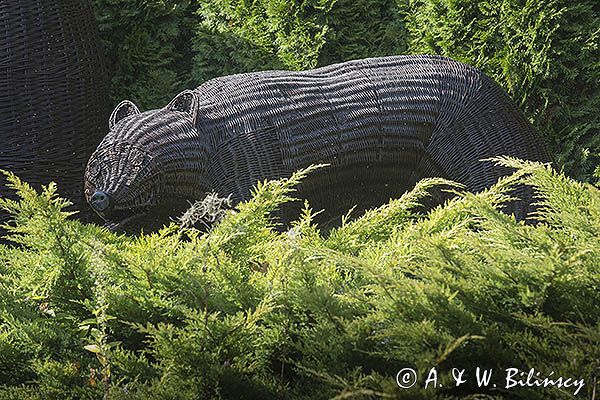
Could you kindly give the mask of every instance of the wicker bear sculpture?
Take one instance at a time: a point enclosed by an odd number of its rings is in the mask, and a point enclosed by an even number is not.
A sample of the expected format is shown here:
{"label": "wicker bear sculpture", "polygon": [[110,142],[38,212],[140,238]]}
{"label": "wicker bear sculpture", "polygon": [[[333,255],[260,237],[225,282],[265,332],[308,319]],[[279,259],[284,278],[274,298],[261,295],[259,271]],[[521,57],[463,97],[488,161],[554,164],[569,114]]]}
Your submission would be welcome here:
{"label": "wicker bear sculpture", "polygon": [[[289,176],[292,172],[313,164],[327,163],[331,165],[311,174],[299,188],[298,198],[308,198],[312,208],[329,210],[331,215],[346,213],[354,204],[363,209],[379,205],[409,189],[422,177],[441,176],[463,183],[469,190],[478,191],[491,185],[507,171],[480,160],[502,154],[546,163],[549,157],[542,142],[502,89],[491,79],[475,68],[439,56],[394,56],[353,61],[302,72],[272,71],[233,75],[210,80],[194,90],[181,92],[165,108],[141,113],[133,103],[124,100],[114,111],[109,122],[110,130],[89,161],[85,177],[85,192],[90,206],[117,229],[137,221],[141,227],[166,221],[209,192],[232,196],[236,202],[248,198],[252,187],[259,181]],[[528,199],[524,198],[513,211],[522,215],[527,208]]]}

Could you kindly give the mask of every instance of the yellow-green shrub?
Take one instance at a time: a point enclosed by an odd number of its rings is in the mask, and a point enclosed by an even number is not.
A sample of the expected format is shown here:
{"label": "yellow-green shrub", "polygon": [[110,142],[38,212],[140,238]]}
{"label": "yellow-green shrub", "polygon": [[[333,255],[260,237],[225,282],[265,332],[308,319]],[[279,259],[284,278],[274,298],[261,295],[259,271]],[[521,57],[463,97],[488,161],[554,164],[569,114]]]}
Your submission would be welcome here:
{"label": "yellow-green shrub", "polygon": [[[482,194],[464,194],[423,216],[412,211],[430,187],[448,182],[424,180],[413,191],[326,234],[311,222],[311,211],[307,207],[290,229],[274,229],[269,214],[289,197],[302,175],[259,185],[250,201],[241,204],[208,233],[170,226],[155,234],[133,238],[69,220],[53,187],[39,194],[12,176],[11,180],[22,198],[21,202],[0,201],[14,216],[11,238],[19,245],[0,246],[0,398],[206,399],[434,398],[455,398],[478,394],[497,399],[557,399],[571,397],[555,388],[517,388],[507,391],[495,391],[470,385],[453,390],[449,371],[454,367],[521,368],[587,379],[581,398],[590,393],[591,377],[600,364],[600,191],[591,185],[575,182],[543,166],[506,159],[501,162],[517,168],[517,172]],[[518,181],[535,187],[541,198],[538,224],[522,224],[495,210],[507,189]],[[406,365],[423,370],[438,366],[444,388],[401,391],[395,384],[396,373]]]}

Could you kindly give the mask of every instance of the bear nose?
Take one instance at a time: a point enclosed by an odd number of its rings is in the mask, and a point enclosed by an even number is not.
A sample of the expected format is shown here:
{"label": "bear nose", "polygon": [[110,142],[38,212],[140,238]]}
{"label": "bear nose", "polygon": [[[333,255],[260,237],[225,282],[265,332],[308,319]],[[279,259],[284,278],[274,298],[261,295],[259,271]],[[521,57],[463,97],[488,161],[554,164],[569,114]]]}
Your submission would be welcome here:
{"label": "bear nose", "polygon": [[104,192],[100,191],[97,191],[91,196],[90,200],[90,204],[93,209],[99,212],[102,212],[109,208],[110,202],[109,196]]}

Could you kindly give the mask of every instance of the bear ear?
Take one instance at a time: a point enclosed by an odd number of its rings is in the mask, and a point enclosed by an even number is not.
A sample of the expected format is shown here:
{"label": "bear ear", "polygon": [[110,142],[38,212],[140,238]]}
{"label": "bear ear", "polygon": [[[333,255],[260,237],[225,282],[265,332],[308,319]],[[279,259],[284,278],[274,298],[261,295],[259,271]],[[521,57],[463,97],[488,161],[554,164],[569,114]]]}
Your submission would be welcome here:
{"label": "bear ear", "polygon": [[198,108],[198,96],[194,91],[190,90],[185,90],[176,96],[167,106],[168,110],[182,112],[187,114],[191,117],[194,124],[195,124],[197,110]]}
{"label": "bear ear", "polygon": [[113,129],[116,124],[123,119],[129,116],[140,114],[140,112],[138,108],[135,104],[128,100],[124,100],[116,106],[109,119],[109,129]]}

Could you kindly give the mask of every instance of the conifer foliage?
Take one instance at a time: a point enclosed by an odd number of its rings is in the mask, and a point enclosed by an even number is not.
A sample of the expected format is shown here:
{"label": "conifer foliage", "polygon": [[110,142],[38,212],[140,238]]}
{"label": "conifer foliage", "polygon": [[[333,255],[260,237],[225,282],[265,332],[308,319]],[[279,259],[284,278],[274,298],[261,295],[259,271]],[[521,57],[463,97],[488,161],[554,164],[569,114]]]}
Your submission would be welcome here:
{"label": "conifer foliage", "polygon": [[435,53],[451,57],[482,69],[503,86],[547,140],[556,155],[556,161],[577,178],[589,179],[600,162],[600,115],[597,111],[600,107],[600,3],[594,0],[529,0],[525,1],[507,0],[472,1],[468,0],[416,0],[411,3],[406,22],[407,29],[410,33],[410,51],[416,53]]}
{"label": "conifer foliage", "polygon": [[[250,200],[229,211],[207,232],[171,225],[154,234],[129,237],[68,219],[67,202],[59,198],[53,184],[38,193],[14,176],[8,175],[21,201],[1,200],[0,205],[12,214],[10,245],[0,245],[0,399],[364,399],[387,398],[570,399],[573,392],[551,388],[480,389],[473,383],[454,388],[451,368],[535,368],[544,374],[587,379],[579,398],[590,398],[592,378],[600,366],[600,191],[590,184],[578,183],[542,165],[507,158],[496,160],[517,171],[480,194],[463,193],[458,185],[438,179],[425,180],[405,195],[325,233],[313,221],[314,211],[307,205],[289,229],[276,226],[271,213],[294,196],[293,189],[310,170],[297,172],[289,179],[259,183]],[[538,194],[540,203],[536,224],[519,223],[497,210],[514,184],[530,184]],[[422,372],[437,367],[443,387],[424,389],[422,383],[404,391],[397,387],[396,373],[407,366]],[[432,188],[441,186],[457,193],[457,197],[424,215],[414,211]]]}

